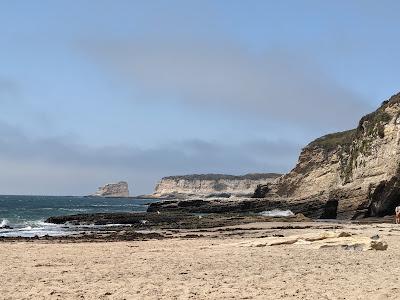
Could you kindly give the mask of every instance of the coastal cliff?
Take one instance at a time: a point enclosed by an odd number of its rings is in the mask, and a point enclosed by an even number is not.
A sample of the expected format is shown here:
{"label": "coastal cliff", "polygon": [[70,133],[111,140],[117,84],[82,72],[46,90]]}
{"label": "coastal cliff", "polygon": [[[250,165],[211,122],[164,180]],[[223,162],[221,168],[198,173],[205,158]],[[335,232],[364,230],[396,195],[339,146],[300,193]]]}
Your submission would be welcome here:
{"label": "coastal cliff", "polygon": [[153,196],[157,197],[162,197],[166,195],[180,195],[178,194],[188,195],[192,194],[198,196],[217,196],[228,197],[231,195],[251,195],[254,191],[257,185],[270,183],[280,176],[280,174],[270,173],[263,174],[249,174],[241,176],[218,174],[188,175],[180,176],[171,176],[162,178],[156,187]]}
{"label": "coastal cliff", "polygon": [[382,216],[394,213],[394,207],[400,204],[400,175],[399,171],[400,161],[400,94],[396,94],[386,101],[374,112],[363,117],[360,121],[356,129],[326,135],[313,141],[302,150],[297,164],[293,170],[277,179],[275,182],[257,187],[254,197],[282,197],[292,202],[307,199],[320,199],[324,201],[337,201],[337,214],[352,218],[374,216]]}
{"label": "coastal cliff", "polygon": [[96,193],[91,196],[102,197],[129,197],[129,190],[128,183],[124,181],[120,181],[122,182],[107,184],[101,187],[99,187]]}

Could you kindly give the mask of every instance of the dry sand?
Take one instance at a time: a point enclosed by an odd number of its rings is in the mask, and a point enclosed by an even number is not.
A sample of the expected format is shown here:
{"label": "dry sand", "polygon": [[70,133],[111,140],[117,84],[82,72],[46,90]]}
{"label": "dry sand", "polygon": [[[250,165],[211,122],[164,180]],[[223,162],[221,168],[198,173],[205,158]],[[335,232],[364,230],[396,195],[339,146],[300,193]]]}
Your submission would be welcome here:
{"label": "dry sand", "polygon": [[[400,299],[400,226],[389,224],[353,225],[338,225],[332,229],[327,224],[303,223],[292,224],[305,229],[282,228],[290,224],[266,223],[256,223],[225,229],[177,233],[173,239],[125,242],[84,242],[80,243],[34,242],[1,242],[0,299]],[[247,246],[272,234],[285,236],[323,232],[328,229],[338,232],[344,230],[360,236],[368,237],[377,234],[390,245],[386,251],[350,251],[339,249],[315,249],[298,244],[259,247]],[[197,238],[188,238],[187,234],[202,236]]]}

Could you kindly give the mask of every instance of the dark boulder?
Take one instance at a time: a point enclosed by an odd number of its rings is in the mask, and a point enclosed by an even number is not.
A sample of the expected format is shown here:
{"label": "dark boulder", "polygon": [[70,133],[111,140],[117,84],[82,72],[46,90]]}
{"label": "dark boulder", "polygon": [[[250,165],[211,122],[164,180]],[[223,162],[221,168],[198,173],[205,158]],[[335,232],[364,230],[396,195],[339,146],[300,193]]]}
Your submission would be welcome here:
{"label": "dark boulder", "polygon": [[271,190],[268,184],[262,184],[258,185],[257,185],[256,189],[252,197],[253,198],[265,198],[268,192]]}

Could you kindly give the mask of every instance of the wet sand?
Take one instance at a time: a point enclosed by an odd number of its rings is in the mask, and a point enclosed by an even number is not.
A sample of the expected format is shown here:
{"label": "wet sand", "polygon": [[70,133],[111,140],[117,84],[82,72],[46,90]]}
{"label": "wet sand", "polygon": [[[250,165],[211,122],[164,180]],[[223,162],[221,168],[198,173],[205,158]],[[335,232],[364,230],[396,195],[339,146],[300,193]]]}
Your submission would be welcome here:
{"label": "wet sand", "polygon": [[[95,242],[89,240],[71,243],[67,240],[11,240],[0,243],[1,250],[0,299],[398,299],[399,292],[400,252],[400,227],[393,224],[339,224],[310,222],[301,223],[262,222],[209,229],[158,230],[157,233],[166,238],[135,241]],[[314,233],[321,233],[326,231],[351,233],[355,236],[369,237],[378,234],[389,246],[386,251],[352,251],[335,248],[314,249],[306,245],[296,244],[258,247],[249,245],[267,238],[275,238]]]}

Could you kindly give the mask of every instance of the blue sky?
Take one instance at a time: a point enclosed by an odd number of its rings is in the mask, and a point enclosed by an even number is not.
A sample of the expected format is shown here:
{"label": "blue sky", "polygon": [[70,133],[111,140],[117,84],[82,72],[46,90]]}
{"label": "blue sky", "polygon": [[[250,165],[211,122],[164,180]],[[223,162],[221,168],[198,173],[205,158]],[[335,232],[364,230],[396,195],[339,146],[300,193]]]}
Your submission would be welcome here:
{"label": "blue sky", "polygon": [[191,173],[210,173],[286,172],[294,166],[301,148],[313,139],[323,134],[355,127],[360,117],[378,107],[381,102],[400,90],[400,59],[398,1],[103,1],[0,1],[0,168],[0,194],[86,194],[92,192],[98,185],[115,180],[128,180],[134,194],[150,192],[161,176]]}

